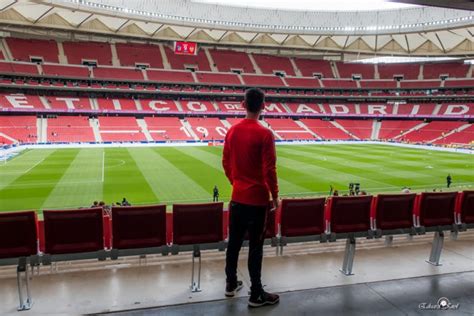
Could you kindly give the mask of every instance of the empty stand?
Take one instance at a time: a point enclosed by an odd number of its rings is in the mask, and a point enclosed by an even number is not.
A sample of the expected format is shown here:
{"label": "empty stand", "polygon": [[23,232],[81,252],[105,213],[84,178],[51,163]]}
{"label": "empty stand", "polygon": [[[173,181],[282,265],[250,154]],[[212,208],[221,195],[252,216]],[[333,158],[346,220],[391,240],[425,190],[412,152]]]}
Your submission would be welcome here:
{"label": "empty stand", "polygon": [[10,139],[13,139],[20,143],[37,143],[37,136],[36,117],[32,116],[0,116],[0,133],[5,135],[9,138],[4,139],[10,143],[14,142]]}
{"label": "empty stand", "polygon": [[91,127],[89,123],[89,117],[73,116],[60,116],[55,118],[49,118],[47,126],[47,138],[48,142],[94,142],[95,138]]}
{"label": "empty stand", "polygon": [[252,54],[254,59],[261,71],[265,74],[273,74],[276,72],[283,72],[289,76],[294,76],[296,75],[294,71],[293,67],[288,57],[283,57],[271,55],[256,54]]}
{"label": "empty stand", "polygon": [[247,85],[254,86],[266,86],[283,87],[284,85],[280,77],[271,75],[242,75],[242,77],[244,81]]}
{"label": "empty stand", "polygon": [[374,79],[374,73],[375,69],[373,64],[350,63],[346,63],[336,62],[336,66],[337,66],[340,78],[351,78],[354,76],[358,76],[362,79]]}
{"label": "empty stand", "polygon": [[145,135],[143,134],[141,129],[138,125],[135,117],[99,117],[99,128],[103,142],[121,142],[142,141],[146,141]]}
{"label": "empty stand", "polygon": [[467,128],[461,131],[453,133],[434,142],[436,144],[472,144],[474,141],[474,125],[472,125]]}
{"label": "empty stand", "polygon": [[474,85],[474,79],[447,79],[449,80],[445,80],[445,82],[444,86],[448,88],[449,87],[473,87]]}
{"label": "empty stand", "polygon": [[31,61],[31,58],[41,58],[45,62],[58,63],[59,61],[58,57],[59,53],[58,48],[56,41],[52,40],[23,39],[17,38],[7,37],[6,40],[11,53],[14,60],[29,62]]}
{"label": "empty stand", "polygon": [[469,69],[470,64],[465,64],[461,62],[452,62],[448,63],[425,63],[423,67],[423,73],[424,79],[438,79],[442,76],[448,76],[451,78],[465,78]]}
{"label": "empty stand", "polygon": [[346,133],[342,130],[331,124],[331,122],[318,119],[301,119],[300,121],[304,123],[309,129],[318,135],[322,138],[326,140],[342,140],[353,139],[350,135]]}
{"label": "empty stand", "polygon": [[175,117],[145,117],[144,120],[148,126],[148,130],[155,141],[166,141],[175,140],[179,141],[194,140],[192,137],[182,124],[179,118]]}
{"label": "empty stand", "polygon": [[346,130],[353,135],[359,138],[360,139],[370,139],[372,134],[372,130],[373,122],[372,120],[337,120],[337,123],[344,127],[345,131]]}
{"label": "empty stand", "polygon": [[225,50],[209,49],[209,51],[215,64],[215,65],[220,72],[230,72],[233,70],[238,70],[244,73],[253,73],[255,72],[249,57],[247,53],[230,50]]}
{"label": "empty stand", "polygon": [[127,98],[108,99],[102,98],[97,98],[97,103],[100,110],[124,111],[138,111],[135,101],[135,100]]}
{"label": "empty stand", "polygon": [[27,74],[32,74],[36,75],[40,73],[38,73],[38,69],[36,64],[24,63],[16,63],[4,62],[0,62],[0,73],[6,73]]}
{"label": "empty stand", "polygon": [[205,83],[215,84],[234,85],[241,85],[241,83],[237,75],[236,74],[226,73],[221,73],[201,72],[197,72],[196,75],[198,82]]}
{"label": "empty stand", "polygon": [[304,87],[315,88],[320,87],[320,85],[319,81],[315,78],[307,78],[289,77],[285,77],[285,80],[289,87]]}
{"label": "empty stand", "polygon": [[92,42],[88,41],[89,42],[63,42],[64,53],[67,57],[68,63],[73,64],[81,64],[85,61],[96,61],[100,65],[112,65],[112,54],[110,45],[107,43]]}
{"label": "empty stand", "polygon": [[200,71],[211,71],[207,57],[203,49],[198,50],[197,55],[185,55],[175,54],[169,47],[165,47],[165,52],[167,57],[170,64],[173,69],[183,70],[190,67]]}
{"label": "empty stand", "polygon": [[115,43],[116,48],[118,57],[122,66],[130,66],[134,67],[138,64],[147,65],[153,68],[163,68],[163,63],[161,53],[159,47],[160,46],[148,44],[126,43]]}
{"label": "empty stand", "polygon": [[361,80],[360,83],[361,88],[370,89],[396,89],[397,87],[397,82],[393,80]]}
{"label": "empty stand", "polygon": [[104,79],[113,79],[134,80],[144,80],[141,69],[119,68],[99,67],[93,68],[94,77]]}
{"label": "empty stand", "polygon": [[227,132],[227,130],[218,118],[197,118],[189,117],[186,119],[192,127],[196,135],[202,140],[223,140]]}
{"label": "empty stand", "polygon": [[422,89],[435,88],[439,88],[441,83],[441,81],[437,80],[418,80],[408,81],[404,80],[400,82],[400,86],[401,88],[410,89]]}
{"label": "empty stand", "polygon": [[461,122],[453,122],[451,121],[445,122],[434,121],[419,129],[413,131],[403,136],[404,139],[409,141],[416,142],[425,142],[437,138],[450,131],[460,127],[460,126],[465,125]]}
{"label": "empty stand", "polygon": [[80,66],[69,66],[63,65],[47,64],[43,64],[42,67],[44,75],[55,76],[59,77],[82,78],[89,78],[89,71],[88,67]]}
{"label": "empty stand", "polygon": [[330,79],[328,80],[323,80],[323,84],[325,88],[338,89],[357,89],[357,85],[355,81],[347,79],[346,80],[342,79],[338,80],[339,79]]}
{"label": "empty stand", "polygon": [[195,82],[191,72],[189,71],[176,71],[158,70],[154,70],[148,69],[147,71],[148,79],[152,81],[165,82],[187,83],[191,83]]}
{"label": "empty stand", "polygon": [[401,77],[406,80],[414,80],[418,79],[419,74],[420,70],[420,64],[410,63],[406,64],[402,63],[395,64],[378,64],[378,70],[380,79],[392,79],[396,76]]}
{"label": "empty stand", "polygon": [[63,97],[47,96],[46,99],[48,103],[52,109],[83,110],[92,110],[91,101],[89,98],[77,97]]}
{"label": "empty stand", "polygon": [[381,122],[381,126],[379,132],[379,139],[383,140],[387,140],[392,139],[398,136],[420,124],[423,121],[399,121],[385,120]]}
{"label": "empty stand", "polygon": [[265,120],[269,125],[270,128],[279,135],[282,139],[286,140],[297,139],[307,139],[311,140],[315,138],[311,133],[301,127],[300,125],[296,124],[294,120],[289,118],[285,119],[278,119],[266,118]]}
{"label": "empty stand", "polygon": [[298,68],[301,72],[303,76],[310,77],[315,75],[319,75],[325,78],[334,78],[330,63],[329,61],[321,60],[310,59],[300,58],[295,58],[294,61]]}

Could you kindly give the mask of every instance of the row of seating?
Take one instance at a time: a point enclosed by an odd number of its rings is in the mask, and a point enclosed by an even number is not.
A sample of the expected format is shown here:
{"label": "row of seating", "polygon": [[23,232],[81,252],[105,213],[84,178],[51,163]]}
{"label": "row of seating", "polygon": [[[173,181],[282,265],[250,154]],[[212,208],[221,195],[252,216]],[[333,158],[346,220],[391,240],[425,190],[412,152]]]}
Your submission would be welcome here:
{"label": "row of seating", "polygon": [[[238,69],[246,73],[255,73],[257,67],[263,74],[272,74],[276,72],[283,72],[291,76],[295,76],[297,71],[308,77],[318,74],[326,78],[333,78],[335,72],[342,78],[350,78],[354,76],[360,76],[364,79],[376,79],[376,71],[381,79],[392,79],[396,76],[402,76],[406,79],[418,79],[421,74],[426,79],[437,79],[444,74],[456,78],[466,78],[469,71],[469,65],[461,62],[443,62],[433,63],[415,64],[411,63],[401,64],[380,64],[377,68],[372,64],[334,62],[304,58],[293,58],[294,65],[289,57],[284,56],[257,54],[231,50],[215,49],[208,49],[210,58],[206,56],[204,49],[200,49],[195,56],[177,55],[169,46],[163,46],[164,57],[158,45],[132,43],[116,43],[117,62],[123,66],[134,66],[138,64],[146,64],[152,67],[163,68],[165,57],[171,68],[183,70],[191,65],[202,71],[210,71],[212,67],[221,72],[227,72]],[[59,52],[58,43],[53,40],[25,39],[7,37],[3,45],[8,47],[13,59],[28,62],[33,58],[39,58],[46,62],[59,63]],[[113,65],[112,46],[108,43],[90,42],[71,42],[66,41],[61,43],[63,52],[69,64],[81,64],[85,61],[94,61],[101,65]],[[252,64],[251,57],[254,61],[256,67]]]}
{"label": "row of seating", "polygon": [[[44,221],[38,221],[35,211],[4,213],[0,214],[0,265],[17,265],[17,275],[19,288],[20,310],[31,308],[28,280],[28,266],[49,265],[53,262],[95,258],[100,260],[115,259],[122,256],[156,254],[177,254],[182,251],[192,251],[192,278],[191,287],[193,291],[200,291],[201,250],[210,249],[225,250],[229,215],[223,209],[223,203],[202,204],[174,204],[172,213],[167,214],[165,205],[126,207],[112,207],[111,218],[98,208],[75,210],[43,211]],[[474,191],[386,195],[299,199],[284,199],[276,213],[269,212],[265,236],[281,255],[284,246],[291,242],[315,241],[330,242],[346,238],[346,249],[341,271],[346,275],[351,275],[357,237],[372,238],[402,234],[418,235],[430,231],[435,232],[429,263],[439,265],[445,230],[455,233],[474,227]],[[199,258],[197,283],[194,277],[194,258]],[[23,282],[26,288],[26,299],[23,299]]]}

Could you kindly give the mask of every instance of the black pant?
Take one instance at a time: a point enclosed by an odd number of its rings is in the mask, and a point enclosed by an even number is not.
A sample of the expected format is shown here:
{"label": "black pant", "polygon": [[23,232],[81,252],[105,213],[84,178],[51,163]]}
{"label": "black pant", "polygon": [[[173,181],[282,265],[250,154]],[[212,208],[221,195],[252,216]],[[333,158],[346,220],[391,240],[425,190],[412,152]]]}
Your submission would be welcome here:
{"label": "black pant", "polygon": [[213,202],[218,202],[218,195],[214,195],[213,198]]}
{"label": "black pant", "polygon": [[266,207],[262,206],[254,206],[231,202],[230,206],[229,237],[226,255],[226,265],[225,270],[228,284],[237,284],[237,269],[239,253],[246,233],[248,230],[249,245],[248,268],[251,281],[251,293],[258,293],[262,291],[261,276],[263,253],[264,232],[266,216]]}

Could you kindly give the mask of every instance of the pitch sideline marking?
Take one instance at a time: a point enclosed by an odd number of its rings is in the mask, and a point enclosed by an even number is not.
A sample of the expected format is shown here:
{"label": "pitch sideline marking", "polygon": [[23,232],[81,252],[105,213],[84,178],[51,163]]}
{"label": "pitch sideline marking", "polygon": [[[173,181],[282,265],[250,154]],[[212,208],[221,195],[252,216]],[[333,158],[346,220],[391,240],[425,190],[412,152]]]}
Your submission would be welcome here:
{"label": "pitch sideline marking", "polygon": [[44,158],[42,159],[35,164],[33,166],[26,170],[27,171],[22,172],[22,174],[25,174],[32,170],[32,169],[41,163],[46,159]]}
{"label": "pitch sideline marking", "polygon": [[102,166],[101,181],[103,184],[104,180],[104,174],[105,166],[104,168],[105,162],[105,149],[103,152]]}

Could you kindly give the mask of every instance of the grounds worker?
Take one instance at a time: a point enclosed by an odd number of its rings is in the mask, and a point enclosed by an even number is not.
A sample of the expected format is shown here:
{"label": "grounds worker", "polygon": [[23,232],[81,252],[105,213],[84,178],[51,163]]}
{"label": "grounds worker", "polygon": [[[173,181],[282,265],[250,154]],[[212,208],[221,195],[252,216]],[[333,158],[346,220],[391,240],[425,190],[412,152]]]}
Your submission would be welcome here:
{"label": "grounds worker", "polygon": [[451,182],[452,184],[452,179],[450,175],[449,173],[446,179],[447,183],[447,188],[450,188]]}
{"label": "grounds worker", "polygon": [[270,193],[272,198],[274,208],[278,208],[278,187],[276,169],[276,158],[275,143],[273,133],[258,122],[260,114],[264,108],[264,94],[260,89],[252,88],[246,91],[243,106],[246,110],[246,118],[235,125],[226,134],[222,161],[226,176],[232,185],[232,197],[229,206],[230,211],[229,220],[229,238],[226,256],[226,286],[225,293],[226,297],[232,297],[243,287],[243,283],[237,279],[237,268],[239,254],[245,234],[248,231],[249,241],[248,269],[251,281],[251,294],[247,304],[251,307],[258,307],[278,303],[279,299],[278,295],[264,291],[261,280],[264,234],[269,203]]}
{"label": "grounds worker", "polygon": [[219,195],[219,191],[216,185],[215,184],[213,191],[213,202],[218,202]]}

